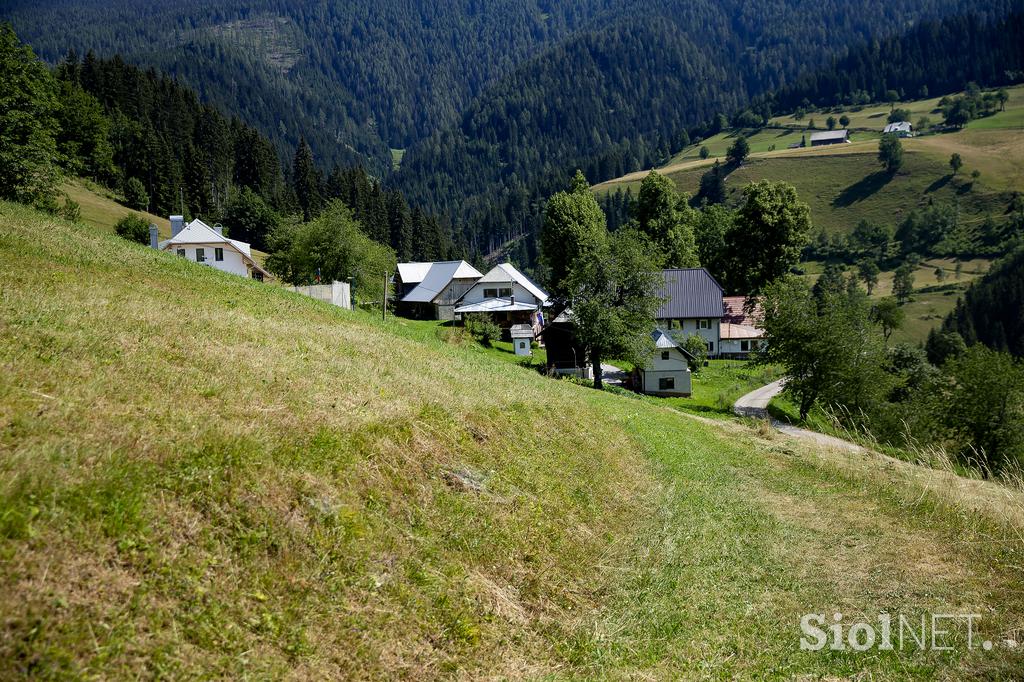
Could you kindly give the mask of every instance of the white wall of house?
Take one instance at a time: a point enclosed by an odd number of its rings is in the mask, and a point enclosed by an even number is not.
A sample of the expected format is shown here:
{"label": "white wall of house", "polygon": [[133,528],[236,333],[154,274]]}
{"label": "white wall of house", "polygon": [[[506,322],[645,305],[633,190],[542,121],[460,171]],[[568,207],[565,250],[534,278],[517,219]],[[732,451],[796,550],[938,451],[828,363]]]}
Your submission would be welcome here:
{"label": "white wall of house", "polygon": [[740,355],[745,356],[757,350],[760,342],[758,339],[722,339],[720,355]]}
{"label": "white wall of house", "polygon": [[503,298],[508,296],[510,288],[514,295],[516,302],[534,305],[539,305],[541,302],[521,284],[514,282],[477,282],[468,291],[459,305],[478,303],[490,298]]}
{"label": "white wall of house", "polygon": [[688,395],[692,393],[691,375],[686,357],[676,348],[656,348],[651,359],[641,372],[642,392],[655,395],[662,394],[675,394]]}
{"label": "white wall of house", "polygon": [[[169,245],[167,250],[176,255],[182,256],[188,260],[220,270],[245,277],[249,276],[248,268],[240,253],[228,246],[218,245],[206,245],[187,244],[183,245]],[[223,260],[216,261],[216,249],[222,249]],[[200,252],[205,260],[199,261]]]}
{"label": "white wall of house", "polygon": [[709,356],[718,356],[721,352],[720,325],[720,318],[688,318],[684,319],[660,320],[659,325],[664,329],[672,332],[679,342],[695,334],[700,336],[708,345]]}

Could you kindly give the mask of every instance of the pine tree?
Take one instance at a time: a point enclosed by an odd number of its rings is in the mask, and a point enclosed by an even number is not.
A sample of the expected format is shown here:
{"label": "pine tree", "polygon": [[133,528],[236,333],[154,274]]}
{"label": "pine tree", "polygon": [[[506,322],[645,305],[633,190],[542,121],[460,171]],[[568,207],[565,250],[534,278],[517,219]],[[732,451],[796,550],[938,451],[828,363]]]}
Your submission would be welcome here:
{"label": "pine tree", "polygon": [[303,214],[303,218],[307,222],[317,215],[320,209],[321,201],[320,176],[319,172],[315,165],[312,152],[305,138],[303,136],[296,151],[292,166],[292,183],[298,204]]}

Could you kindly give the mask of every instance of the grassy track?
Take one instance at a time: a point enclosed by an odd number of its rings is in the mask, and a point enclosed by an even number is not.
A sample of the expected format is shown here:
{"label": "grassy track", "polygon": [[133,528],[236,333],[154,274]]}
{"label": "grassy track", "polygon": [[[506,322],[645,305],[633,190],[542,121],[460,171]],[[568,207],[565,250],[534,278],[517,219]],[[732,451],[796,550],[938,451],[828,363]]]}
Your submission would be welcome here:
{"label": "grassy track", "polygon": [[[542,678],[549,679],[837,676],[879,679],[1008,677],[1024,665],[1024,654],[1000,643],[1021,636],[1021,506],[1018,496],[987,483],[952,483],[942,474],[808,449],[737,424],[710,424],[656,405],[553,381],[391,319],[386,323],[138,247],[85,225],[74,226],[4,202],[0,208],[0,472],[0,678],[134,677],[312,678]],[[874,619],[881,610],[915,617],[935,611],[983,614],[975,631],[1000,644],[991,652],[964,650],[964,629],[955,628],[954,652],[800,651],[799,617],[809,611]]]}

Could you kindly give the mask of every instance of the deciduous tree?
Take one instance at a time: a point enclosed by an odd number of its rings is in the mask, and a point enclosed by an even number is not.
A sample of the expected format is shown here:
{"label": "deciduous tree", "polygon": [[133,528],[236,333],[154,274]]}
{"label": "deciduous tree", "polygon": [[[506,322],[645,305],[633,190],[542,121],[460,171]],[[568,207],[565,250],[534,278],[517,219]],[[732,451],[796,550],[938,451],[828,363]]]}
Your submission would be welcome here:
{"label": "deciduous tree", "polygon": [[736,214],[733,227],[726,236],[726,246],[729,259],[731,290],[749,295],[757,292],[770,282],[787,273],[799,260],[802,249],[806,245],[811,225],[809,207],[799,200],[795,188],[788,183],[763,180],[747,186],[744,190],[745,201]]}

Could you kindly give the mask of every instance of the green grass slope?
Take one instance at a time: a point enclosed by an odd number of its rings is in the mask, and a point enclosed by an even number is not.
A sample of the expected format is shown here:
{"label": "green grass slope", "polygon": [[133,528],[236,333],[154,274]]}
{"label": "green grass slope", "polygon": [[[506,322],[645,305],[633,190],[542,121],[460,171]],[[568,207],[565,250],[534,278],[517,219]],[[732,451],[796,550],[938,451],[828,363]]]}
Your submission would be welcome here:
{"label": "green grass slope", "polygon": [[[800,141],[807,119],[799,122],[789,118],[772,119],[774,127],[755,132],[750,130],[751,158],[727,177],[728,203],[739,203],[743,185],[762,179],[784,180],[795,186],[801,199],[809,204],[813,225],[830,233],[849,233],[863,219],[894,226],[907,212],[932,202],[958,203],[963,219],[980,221],[990,214],[998,220],[1005,212],[1013,193],[1024,187],[1024,86],[1007,89],[1010,96],[1005,111],[971,122],[964,130],[903,140],[906,164],[893,178],[882,172],[877,160],[877,140],[886,123],[889,105],[874,105],[848,114],[851,118],[852,144],[816,148],[786,149],[787,144]],[[657,171],[672,178],[680,189],[695,195],[701,176],[717,158],[723,160],[737,133],[725,132],[686,148]],[[602,193],[628,187],[637,192],[646,170],[596,185],[595,191]],[[922,115],[929,115],[934,123],[941,121],[941,115],[933,112],[938,102],[938,98],[896,105],[911,110],[914,122]],[[948,164],[951,153],[961,153],[965,166],[957,177],[951,176]],[[705,144],[712,155],[708,160],[699,160],[698,151]],[[821,129],[828,114],[809,114]],[[969,176],[975,169],[982,173],[976,181]]]}
{"label": "green grass slope", "polygon": [[[733,422],[712,424],[651,404],[558,382],[391,320],[386,323],[129,244],[86,225],[72,225],[4,202],[0,207],[0,612],[0,678],[542,678],[549,679],[837,676],[879,679],[1010,677],[1024,665],[1024,653],[1002,643],[1019,635],[1023,508],[1018,495],[999,487],[897,463],[810,450]],[[974,635],[997,642],[993,651],[966,650],[966,629],[950,627],[953,651],[800,651],[799,618],[807,612],[877,620],[877,613],[979,613]]]}

